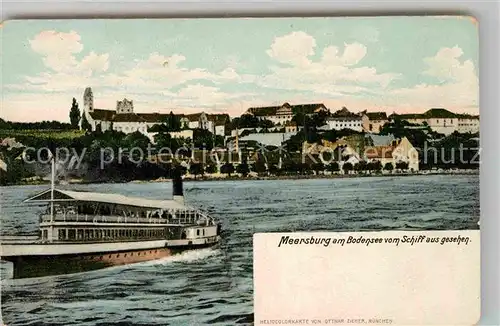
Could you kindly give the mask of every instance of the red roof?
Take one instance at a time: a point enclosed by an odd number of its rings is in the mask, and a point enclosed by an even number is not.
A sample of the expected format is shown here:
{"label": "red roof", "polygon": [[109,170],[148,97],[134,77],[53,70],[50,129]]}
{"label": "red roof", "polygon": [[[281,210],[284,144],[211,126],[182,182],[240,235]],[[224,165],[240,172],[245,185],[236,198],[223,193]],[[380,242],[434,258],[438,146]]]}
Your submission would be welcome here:
{"label": "red roof", "polygon": [[368,159],[369,159],[392,158],[392,154],[395,148],[396,147],[390,146],[375,146],[371,147],[367,147],[365,150],[365,154]]}

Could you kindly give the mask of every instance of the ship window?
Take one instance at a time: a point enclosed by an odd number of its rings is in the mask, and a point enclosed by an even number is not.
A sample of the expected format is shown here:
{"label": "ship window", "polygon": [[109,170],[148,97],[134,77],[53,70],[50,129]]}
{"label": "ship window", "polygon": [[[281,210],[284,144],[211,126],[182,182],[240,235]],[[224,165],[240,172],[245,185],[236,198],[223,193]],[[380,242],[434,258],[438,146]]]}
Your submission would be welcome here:
{"label": "ship window", "polygon": [[69,240],[74,240],[76,238],[76,234],[75,229],[68,229],[67,236]]}
{"label": "ship window", "polygon": [[200,230],[198,228],[197,230],[197,236],[201,235],[200,234]]}
{"label": "ship window", "polygon": [[47,230],[43,230],[42,234],[42,238],[45,239],[49,238],[48,237],[48,231]]}
{"label": "ship window", "polygon": [[203,237],[205,234],[205,229],[203,229]]}
{"label": "ship window", "polygon": [[58,229],[58,239],[61,240],[65,240],[65,229]]}

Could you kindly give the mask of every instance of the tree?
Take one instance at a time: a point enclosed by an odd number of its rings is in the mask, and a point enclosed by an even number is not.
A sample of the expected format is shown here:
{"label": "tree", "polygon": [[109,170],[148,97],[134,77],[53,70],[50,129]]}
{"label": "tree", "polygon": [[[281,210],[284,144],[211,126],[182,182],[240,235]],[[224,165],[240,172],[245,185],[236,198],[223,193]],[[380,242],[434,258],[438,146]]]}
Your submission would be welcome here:
{"label": "tree", "polygon": [[228,176],[231,176],[232,173],[234,173],[235,169],[233,164],[228,162],[224,164],[220,167],[221,174],[222,173],[228,174]]}
{"label": "tree", "polygon": [[244,176],[245,177],[249,174],[250,170],[248,164],[245,162],[241,162],[236,168],[236,172]]}
{"label": "tree", "polygon": [[305,134],[304,129],[302,129],[294,135],[289,138],[289,139],[285,141],[285,145],[288,152],[296,152],[300,151],[301,152],[303,148],[303,144],[306,138]]}
{"label": "tree", "polygon": [[336,172],[338,172],[340,169],[339,164],[337,162],[333,162],[331,163],[327,166],[327,170],[333,173]]}
{"label": "tree", "polygon": [[279,170],[277,165],[275,164],[271,163],[269,164],[268,165],[268,170],[269,174],[274,175],[276,175],[280,173],[280,170]]}
{"label": "tree", "polygon": [[349,172],[349,171],[353,170],[353,165],[349,162],[347,162],[343,164],[342,169],[344,172],[348,174]]}
{"label": "tree", "polygon": [[370,163],[371,165],[371,170],[378,172],[380,172],[382,169],[382,163],[379,161],[375,161]]}
{"label": "tree", "polygon": [[381,135],[385,135],[392,134],[396,138],[401,139],[406,136],[410,143],[416,148],[424,148],[425,141],[428,141],[433,133],[429,126],[424,126],[417,124],[411,123],[405,120],[399,118],[395,118],[394,121],[384,124],[379,133]]}
{"label": "tree", "polygon": [[303,163],[299,163],[297,164],[298,172],[303,175],[307,175],[311,174],[312,170],[312,165],[305,162]]}
{"label": "tree", "polygon": [[144,152],[146,151],[148,146],[150,143],[150,139],[145,135],[138,131],[133,132],[129,134],[128,133],[124,140],[125,143],[130,149],[135,148],[139,148]]}
{"label": "tree", "polygon": [[399,170],[407,170],[409,165],[407,162],[401,161],[399,162],[397,162],[395,168]]}
{"label": "tree", "polygon": [[252,171],[258,173],[258,174],[262,174],[262,173],[266,172],[266,167],[265,163],[261,160],[257,160],[252,166]]}
{"label": "tree", "polygon": [[269,120],[266,119],[262,119],[253,115],[248,114],[244,114],[239,117],[234,118],[230,123],[229,125],[229,129],[231,130],[245,128],[270,128],[274,126],[273,122]]}
{"label": "tree", "polygon": [[171,111],[167,119],[167,124],[170,130],[171,131],[175,132],[176,131],[180,131],[182,126],[181,125],[181,121],[179,116],[177,116]]}
{"label": "tree", "polygon": [[357,163],[356,163],[353,168],[356,172],[360,172],[366,170],[367,168],[367,163],[365,161],[361,161]]}
{"label": "tree", "polygon": [[193,130],[193,144],[195,148],[210,150],[215,147],[224,145],[224,137],[219,135],[214,135],[211,131],[204,129],[198,128]]}
{"label": "tree", "polygon": [[211,164],[205,167],[205,172],[211,174],[215,173],[217,171],[217,167],[215,165]]}
{"label": "tree", "polygon": [[189,172],[195,176],[195,180],[196,179],[198,175],[203,175],[204,171],[203,166],[201,163],[192,163],[189,168]]}
{"label": "tree", "polygon": [[98,134],[102,133],[102,128],[101,123],[96,123],[95,132]]}
{"label": "tree", "polygon": [[[178,149],[184,146],[185,139],[181,138],[172,138],[169,133],[159,132],[154,136],[154,140],[156,144],[156,148],[161,149],[163,153],[170,153],[175,154]],[[185,155],[189,155],[188,151],[181,150],[176,154]]]}
{"label": "tree", "polygon": [[321,162],[315,162],[317,163],[313,163],[312,166],[311,165],[313,171],[315,171],[316,175],[319,175],[321,171],[322,172],[323,172],[325,168],[324,164]]}
{"label": "tree", "polygon": [[73,98],[72,103],[72,105],[69,114],[70,119],[70,123],[73,128],[74,129],[78,129],[81,116],[80,109],[79,111],[78,104],[75,98]]}
{"label": "tree", "polygon": [[392,171],[394,168],[392,163],[389,162],[385,164],[384,169],[384,170],[388,171]]}
{"label": "tree", "polygon": [[299,170],[299,166],[294,161],[290,159],[283,162],[281,169],[283,172],[287,173],[291,173],[296,174]]}
{"label": "tree", "polygon": [[92,130],[92,128],[86,117],[86,112],[83,112],[82,116],[81,125],[82,130],[88,131],[91,132]]}

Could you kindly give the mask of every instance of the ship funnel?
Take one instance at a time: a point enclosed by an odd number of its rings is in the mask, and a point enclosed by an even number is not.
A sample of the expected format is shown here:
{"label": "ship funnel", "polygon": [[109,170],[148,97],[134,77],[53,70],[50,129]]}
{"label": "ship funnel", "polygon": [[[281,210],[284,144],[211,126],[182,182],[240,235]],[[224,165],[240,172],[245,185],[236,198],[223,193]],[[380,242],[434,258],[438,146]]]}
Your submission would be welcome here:
{"label": "ship funnel", "polygon": [[181,174],[180,167],[177,167],[173,169],[173,176],[172,180],[173,188],[173,200],[174,200],[180,203],[184,204],[183,187],[183,183]]}

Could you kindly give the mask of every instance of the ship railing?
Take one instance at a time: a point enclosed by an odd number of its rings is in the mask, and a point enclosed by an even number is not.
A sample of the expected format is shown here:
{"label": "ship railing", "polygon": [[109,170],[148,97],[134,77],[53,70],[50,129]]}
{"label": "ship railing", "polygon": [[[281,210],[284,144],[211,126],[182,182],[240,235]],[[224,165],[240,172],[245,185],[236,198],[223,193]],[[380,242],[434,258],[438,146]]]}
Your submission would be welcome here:
{"label": "ship railing", "polygon": [[[167,218],[149,217],[150,218],[131,216],[114,216],[79,214],[54,214],[53,222],[80,222],[103,223],[130,223],[153,224],[166,224],[164,223],[173,224],[186,225],[199,224],[199,221],[206,218],[194,215],[178,217],[174,215]],[[50,215],[45,214],[41,215],[40,222],[51,222],[52,220]]]}
{"label": "ship railing", "polygon": [[0,243],[4,244],[15,243],[31,243],[35,242],[39,239],[38,235],[1,235],[0,238]]}

